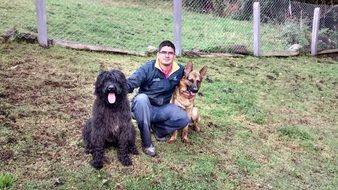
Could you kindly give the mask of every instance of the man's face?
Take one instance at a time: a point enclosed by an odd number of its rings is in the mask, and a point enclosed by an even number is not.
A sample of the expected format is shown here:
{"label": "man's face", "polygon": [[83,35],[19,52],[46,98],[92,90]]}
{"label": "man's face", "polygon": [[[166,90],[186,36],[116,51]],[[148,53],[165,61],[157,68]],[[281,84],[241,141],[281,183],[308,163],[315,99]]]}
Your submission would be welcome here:
{"label": "man's face", "polygon": [[165,46],[160,49],[160,50],[157,54],[157,56],[159,60],[162,65],[168,66],[173,63],[175,56],[175,54],[174,49],[168,46]]}

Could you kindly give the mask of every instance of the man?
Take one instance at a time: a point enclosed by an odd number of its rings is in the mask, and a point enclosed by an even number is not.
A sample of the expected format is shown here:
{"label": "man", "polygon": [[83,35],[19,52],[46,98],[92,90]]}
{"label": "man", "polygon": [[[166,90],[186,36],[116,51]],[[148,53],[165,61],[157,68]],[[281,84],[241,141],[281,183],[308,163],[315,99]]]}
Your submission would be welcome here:
{"label": "man", "polygon": [[133,98],[131,107],[134,117],[137,122],[142,142],[142,148],[145,154],[151,156],[155,156],[156,154],[155,148],[151,140],[151,130],[152,130],[157,140],[164,141],[166,136],[174,131],[185,127],[190,121],[187,114],[177,106],[169,102],[173,93],[184,73],[184,67],[175,61],[175,47],[173,43],[169,41],[162,41],[159,46],[156,60],[151,60],[143,65],[128,78],[128,89],[130,94],[134,89],[139,87],[138,94]]}

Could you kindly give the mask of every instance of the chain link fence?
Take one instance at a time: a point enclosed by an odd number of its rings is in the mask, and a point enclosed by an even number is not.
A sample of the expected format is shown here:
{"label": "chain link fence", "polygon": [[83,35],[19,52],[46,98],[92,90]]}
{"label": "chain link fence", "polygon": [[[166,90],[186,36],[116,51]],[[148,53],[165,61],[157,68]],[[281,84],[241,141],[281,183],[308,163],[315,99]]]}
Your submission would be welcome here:
{"label": "chain link fence", "polygon": [[[263,52],[283,51],[288,49],[294,44],[300,44],[304,47],[304,51],[309,52],[310,48],[313,13],[316,7],[320,7],[322,12],[320,23],[319,50],[338,48],[338,6],[330,5],[318,5],[286,0],[258,0],[254,1],[248,0],[184,0],[185,11],[184,18],[189,18],[183,25],[183,30],[187,31],[192,26],[188,22],[194,18],[199,18],[198,15],[207,15],[199,19],[202,26],[193,31],[192,38],[199,43],[191,42],[200,48],[204,49],[208,48],[212,51],[224,50],[229,52],[233,51],[241,53],[244,52],[244,48],[250,51],[252,50],[253,33],[252,24],[253,11],[252,7],[254,2],[260,2],[261,10],[261,48]],[[205,40],[212,41],[213,46],[205,47]],[[202,38],[216,30],[218,34],[213,34],[206,38]],[[194,45],[185,43],[183,47],[190,48]],[[185,33],[183,39],[190,37]],[[205,22],[212,19],[212,22]]]}
{"label": "chain link fence", "polygon": [[14,27],[19,31],[22,32],[32,32],[36,33],[37,31],[36,17],[35,14],[36,14],[35,9],[35,0],[1,0],[0,3],[0,33],[4,33],[3,32]]}
{"label": "chain link fence", "polygon": [[[173,40],[173,1],[169,0],[46,0],[48,34],[48,38],[66,40],[86,44],[90,44],[141,52],[147,51],[148,47],[156,47],[164,39]],[[182,49],[186,51],[220,52],[248,54],[252,52],[253,46],[253,0],[183,0],[182,29]],[[311,31],[314,7],[321,7],[319,50],[338,48],[338,5],[318,5],[286,0],[260,0],[261,12],[261,48],[263,52],[285,51],[293,44],[302,44],[305,51],[309,51],[311,39]],[[35,6],[35,0],[1,0],[0,5],[1,31],[5,31],[14,26],[20,32],[37,32]]]}

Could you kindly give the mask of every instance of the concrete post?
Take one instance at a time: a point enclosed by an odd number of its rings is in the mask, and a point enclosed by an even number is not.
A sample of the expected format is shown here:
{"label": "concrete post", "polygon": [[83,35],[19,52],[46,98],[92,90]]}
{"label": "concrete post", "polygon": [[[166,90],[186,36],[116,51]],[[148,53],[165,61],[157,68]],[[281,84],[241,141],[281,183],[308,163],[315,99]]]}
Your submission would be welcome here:
{"label": "concrete post", "polygon": [[253,32],[254,38],[253,46],[254,50],[253,51],[255,56],[259,56],[261,55],[260,44],[260,4],[259,2],[255,2],[253,5],[253,24],[254,34]]}
{"label": "concrete post", "polygon": [[313,56],[317,55],[318,49],[318,35],[319,31],[320,17],[320,9],[318,6],[316,9],[315,7],[313,21],[312,32],[311,49],[311,55]]}
{"label": "concrete post", "polygon": [[45,0],[36,0],[36,9],[38,33],[38,41],[40,45],[44,47],[48,47],[48,42],[47,27],[47,23],[46,8],[46,4]]}
{"label": "concrete post", "polygon": [[174,8],[174,42],[173,42],[175,46],[176,50],[176,55],[178,56],[182,55],[182,50],[181,46],[182,42],[181,34],[182,28],[182,0],[174,0],[173,4]]}

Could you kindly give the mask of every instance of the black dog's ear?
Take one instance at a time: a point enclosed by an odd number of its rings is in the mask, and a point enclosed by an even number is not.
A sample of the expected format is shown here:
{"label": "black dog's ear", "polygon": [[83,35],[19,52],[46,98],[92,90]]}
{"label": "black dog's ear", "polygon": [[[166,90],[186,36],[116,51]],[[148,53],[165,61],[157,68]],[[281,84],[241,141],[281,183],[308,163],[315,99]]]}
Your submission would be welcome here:
{"label": "black dog's ear", "polygon": [[189,73],[193,70],[193,65],[192,61],[189,61],[185,67],[184,73],[184,77],[187,78],[188,78]]}
{"label": "black dog's ear", "polygon": [[115,69],[113,70],[112,70],[117,81],[119,81],[122,86],[123,90],[123,92],[128,92],[127,80],[125,74],[120,70]]}
{"label": "black dog's ear", "polygon": [[111,71],[115,71],[114,72],[117,76],[115,77],[119,80],[123,80],[122,81],[124,84],[126,82],[126,78],[124,73],[122,71],[115,69]]}
{"label": "black dog's ear", "polygon": [[100,89],[102,89],[101,87],[104,82],[105,76],[107,75],[108,71],[101,71],[101,72],[97,77],[95,84],[95,94],[99,94]]}

